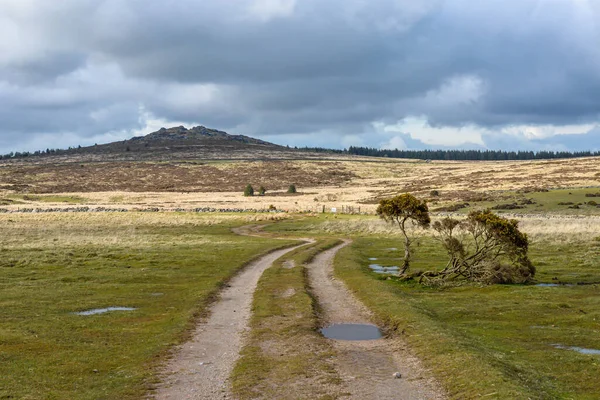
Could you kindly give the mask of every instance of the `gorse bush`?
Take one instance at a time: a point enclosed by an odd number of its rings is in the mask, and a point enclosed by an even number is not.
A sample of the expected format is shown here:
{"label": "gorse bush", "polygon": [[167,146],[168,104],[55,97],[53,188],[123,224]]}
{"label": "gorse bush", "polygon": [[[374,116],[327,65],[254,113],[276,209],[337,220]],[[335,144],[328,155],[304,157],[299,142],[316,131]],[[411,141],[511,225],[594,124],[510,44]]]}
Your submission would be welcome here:
{"label": "gorse bush", "polygon": [[518,230],[518,220],[504,218],[495,214],[489,210],[471,212],[466,219],[461,221],[451,218],[447,218],[435,222],[432,227],[437,233],[437,238],[443,245],[449,257],[446,267],[440,272],[425,274],[430,279],[435,278],[444,280],[457,279],[486,283],[524,283],[530,281],[535,276],[535,269],[528,257],[528,248],[529,244],[527,235]]}
{"label": "gorse bush", "polygon": [[249,184],[248,184],[245,189],[244,192],[244,196],[248,196],[246,197],[252,196],[254,195],[254,191],[253,187]]}

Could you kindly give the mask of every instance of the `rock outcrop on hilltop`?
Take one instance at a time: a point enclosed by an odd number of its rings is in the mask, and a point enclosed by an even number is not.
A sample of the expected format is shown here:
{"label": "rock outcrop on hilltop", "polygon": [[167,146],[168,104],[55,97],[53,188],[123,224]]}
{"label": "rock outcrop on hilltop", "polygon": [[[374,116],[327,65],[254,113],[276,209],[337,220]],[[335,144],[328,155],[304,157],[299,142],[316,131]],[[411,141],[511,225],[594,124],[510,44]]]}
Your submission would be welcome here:
{"label": "rock outcrop on hilltop", "polygon": [[212,129],[202,126],[198,126],[188,129],[182,126],[178,127],[166,128],[162,128],[145,136],[136,137],[132,140],[153,141],[176,140],[196,140],[217,139],[235,141],[243,143],[280,147],[268,142],[243,135],[232,135],[220,130]]}

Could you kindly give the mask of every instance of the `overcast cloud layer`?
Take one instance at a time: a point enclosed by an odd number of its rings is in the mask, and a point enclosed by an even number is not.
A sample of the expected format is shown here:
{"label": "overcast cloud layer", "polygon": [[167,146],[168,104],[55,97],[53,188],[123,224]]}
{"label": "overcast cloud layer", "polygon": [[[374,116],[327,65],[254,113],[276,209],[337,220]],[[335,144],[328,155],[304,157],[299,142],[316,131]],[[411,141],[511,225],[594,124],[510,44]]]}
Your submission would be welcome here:
{"label": "overcast cloud layer", "polygon": [[234,133],[256,136],[282,144],[339,147],[354,145],[397,147],[449,146],[516,149],[600,150],[600,0],[419,0],[180,0],[176,1],[156,0],[0,0],[0,152],[107,142],[150,132],[163,126],[200,124]]}

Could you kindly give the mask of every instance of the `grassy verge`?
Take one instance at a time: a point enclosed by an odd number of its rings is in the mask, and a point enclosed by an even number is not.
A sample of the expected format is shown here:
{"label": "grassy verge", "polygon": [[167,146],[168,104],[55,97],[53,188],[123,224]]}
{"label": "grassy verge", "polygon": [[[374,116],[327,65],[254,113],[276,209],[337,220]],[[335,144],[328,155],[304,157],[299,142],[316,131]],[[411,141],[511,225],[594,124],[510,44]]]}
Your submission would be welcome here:
{"label": "grassy verge", "polygon": [[[232,218],[211,215],[126,213],[99,215],[37,215],[17,214],[0,216],[0,365],[0,398],[45,399],[116,399],[141,398],[152,384],[155,368],[172,346],[185,338],[194,320],[203,310],[222,284],[249,260],[291,242],[234,235],[229,228],[245,223],[243,216]],[[79,311],[112,306],[133,307],[137,310],[84,316],[74,314]]]}
{"label": "grassy verge", "polygon": [[[600,290],[597,285],[550,287],[507,285],[480,287],[467,286],[443,290],[396,282],[370,272],[367,264],[398,265],[400,254],[394,247],[401,247],[398,240],[387,237],[364,237],[355,239],[354,244],[341,250],[335,262],[336,274],[345,281],[361,300],[391,327],[397,327],[417,354],[441,379],[452,398],[545,399],[567,398],[594,399],[600,391],[600,356],[582,354],[552,345],[575,346],[591,349],[600,349]],[[531,253],[532,260],[538,267],[538,276],[541,281],[553,282],[553,278],[567,282],[581,281],[600,282],[600,272],[597,268],[600,257],[600,242],[592,240],[579,244],[555,243],[549,238],[546,242],[533,243]],[[415,267],[430,268],[443,262],[443,252],[424,238]]]}
{"label": "grassy verge", "polygon": [[21,200],[29,202],[54,203],[83,204],[88,200],[80,196],[68,195],[37,195],[29,194],[23,195],[11,194],[7,198],[18,201]]}
{"label": "grassy verge", "polygon": [[328,360],[333,356],[333,350],[324,338],[316,331],[317,321],[315,310],[316,304],[309,292],[305,266],[315,255],[338,244],[338,240],[328,239],[299,249],[283,257],[264,273],[260,280],[254,296],[251,324],[252,331],[236,365],[232,377],[234,392],[241,399],[261,398],[294,399],[321,399],[334,398],[339,378]]}

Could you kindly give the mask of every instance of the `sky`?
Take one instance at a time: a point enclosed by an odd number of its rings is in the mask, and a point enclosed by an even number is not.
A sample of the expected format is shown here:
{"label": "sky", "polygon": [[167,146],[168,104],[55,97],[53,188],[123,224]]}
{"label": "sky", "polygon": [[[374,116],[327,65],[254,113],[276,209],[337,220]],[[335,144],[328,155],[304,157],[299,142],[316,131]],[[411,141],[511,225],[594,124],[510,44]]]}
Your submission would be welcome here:
{"label": "sky", "polygon": [[461,148],[519,150],[600,150],[600,0],[172,0],[0,0],[0,153],[111,142],[149,133],[163,127],[200,125],[292,146],[407,148]]}

